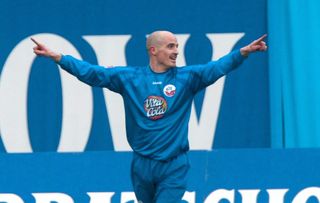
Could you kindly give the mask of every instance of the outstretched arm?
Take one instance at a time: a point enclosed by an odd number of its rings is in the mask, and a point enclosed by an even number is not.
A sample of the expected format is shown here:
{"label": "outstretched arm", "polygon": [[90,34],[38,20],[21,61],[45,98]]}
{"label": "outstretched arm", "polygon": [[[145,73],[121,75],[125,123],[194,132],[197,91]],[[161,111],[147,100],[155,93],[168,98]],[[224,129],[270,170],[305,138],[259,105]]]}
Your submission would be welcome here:
{"label": "outstretched arm", "polygon": [[36,39],[30,38],[37,45],[33,48],[35,55],[42,56],[50,58],[56,62],[61,68],[78,78],[81,81],[89,85],[94,86],[105,87],[115,92],[121,93],[122,89],[122,85],[123,83],[121,78],[121,74],[127,70],[123,68],[107,68],[97,65],[93,65],[85,61],[80,60],[73,57],[69,55],[64,55],[55,52],[48,48],[44,45],[35,40]]}
{"label": "outstretched arm", "polygon": [[192,70],[194,77],[192,77],[192,82],[190,82],[194,88],[195,92],[196,92],[214,83],[218,79],[224,75],[225,75],[236,68],[240,66],[240,65],[250,53],[261,51],[266,51],[267,49],[266,43],[264,41],[267,35],[263,35],[263,36],[238,50],[236,50],[228,54],[216,61],[212,61],[204,65],[200,65],[196,68],[192,68]]}
{"label": "outstretched arm", "polygon": [[267,36],[265,33],[263,36],[256,40],[255,40],[248,45],[241,48],[240,51],[243,56],[247,56],[251,53],[258,51],[266,51],[267,49],[267,48],[266,44],[264,40]]}
{"label": "outstretched arm", "polygon": [[35,39],[31,38],[31,39],[36,45],[33,49],[35,54],[37,54],[39,56],[43,56],[48,57],[55,61],[55,62],[59,62],[61,59],[62,55],[51,50],[44,45],[36,41]]}

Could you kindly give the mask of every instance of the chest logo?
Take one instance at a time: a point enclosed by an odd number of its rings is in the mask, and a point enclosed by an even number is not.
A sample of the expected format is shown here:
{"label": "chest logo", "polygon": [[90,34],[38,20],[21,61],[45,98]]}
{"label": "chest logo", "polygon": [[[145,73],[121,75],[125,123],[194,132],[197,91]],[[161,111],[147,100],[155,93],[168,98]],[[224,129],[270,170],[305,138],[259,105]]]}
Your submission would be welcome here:
{"label": "chest logo", "polygon": [[162,97],[158,96],[149,96],[144,102],[144,109],[146,113],[147,117],[153,120],[157,120],[163,117],[165,113],[167,110],[167,104],[166,100]]}
{"label": "chest logo", "polygon": [[176,91],[176,87],[174,85],[170,84],[169,84],[165,86],[163,90],[163,93],[168,97],[173,97],[175,95]]}

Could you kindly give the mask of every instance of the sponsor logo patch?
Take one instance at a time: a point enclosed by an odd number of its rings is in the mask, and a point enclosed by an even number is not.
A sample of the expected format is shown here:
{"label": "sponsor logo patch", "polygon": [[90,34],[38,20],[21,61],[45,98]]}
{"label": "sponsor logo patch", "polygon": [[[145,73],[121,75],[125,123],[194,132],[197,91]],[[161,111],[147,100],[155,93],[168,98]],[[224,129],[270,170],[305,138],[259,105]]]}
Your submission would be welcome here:
{"label": "sponsor logo patch", "polygon": [[158,96],[149,96],[144,102],[144,107],[147,117],[153,120],[157,120],[163,117],[165,113],[167,110],[167,104],[166,100],[162,97]]}

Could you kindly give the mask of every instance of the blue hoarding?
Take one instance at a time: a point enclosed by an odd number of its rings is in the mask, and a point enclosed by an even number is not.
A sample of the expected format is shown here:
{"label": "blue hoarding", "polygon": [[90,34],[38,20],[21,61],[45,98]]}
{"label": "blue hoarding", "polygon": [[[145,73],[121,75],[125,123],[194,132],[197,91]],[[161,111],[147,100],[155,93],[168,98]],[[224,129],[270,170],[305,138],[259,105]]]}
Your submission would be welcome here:
{"label": "blue hoarding", "polygon": [[[320,151],[316,149],[266,150],[252,149],[248,150],[243,149],[239,150],[214,150],[210,152],[199,151],[189,153],[191,168],[189,174],[189,185],[183,199],[189,203],[220,203],[224,202],[235,203],[315,203],[320,201],[320,179],[319,166]],[[0,179],[0,202],[15,203],[50,203],[51,201],[59,203],[103,203],[116,202],[127,203],[136,201],[132,190],[129,171],[132,153],[124,152],[120,153],[110,152],[64,153],[47,153],[23,154],[4,154],[0,155],[1,174]]]}

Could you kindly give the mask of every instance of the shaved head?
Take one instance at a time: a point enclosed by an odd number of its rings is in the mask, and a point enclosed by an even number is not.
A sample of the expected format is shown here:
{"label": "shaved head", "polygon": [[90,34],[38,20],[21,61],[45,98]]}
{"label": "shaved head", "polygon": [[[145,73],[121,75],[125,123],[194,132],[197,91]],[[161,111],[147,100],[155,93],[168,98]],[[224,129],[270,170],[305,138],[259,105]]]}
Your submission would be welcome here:
{"label": "shaved head", "polygon": [[164,40],[164,38],[169,37],[174,37],[174,34],[168,31],[154,31],[154,32],[150,34],[147,38],[146,45],[147,50],[148,50],[152,47],[158,47],[163,44]]}
{"label": "shaved head", "polygon": [[178,44],[177,39],[174,34],[168,31],[155,31],[148,36],[146,42],[146,46],[149,57],[150,63],[150,67],[152,67],[152,70],[156,72],[164,72],[168,70],[169,68],[176,67],[176,60],[179,52],[178,49]]}

